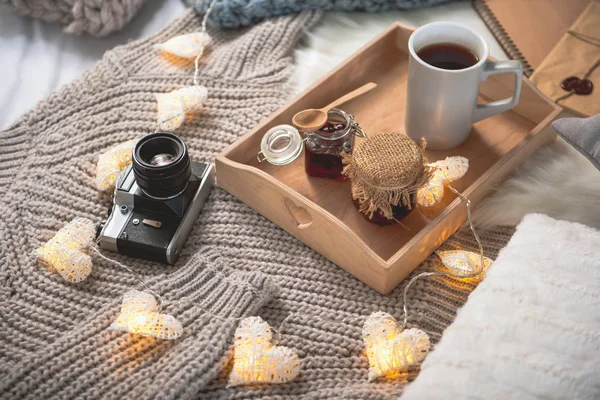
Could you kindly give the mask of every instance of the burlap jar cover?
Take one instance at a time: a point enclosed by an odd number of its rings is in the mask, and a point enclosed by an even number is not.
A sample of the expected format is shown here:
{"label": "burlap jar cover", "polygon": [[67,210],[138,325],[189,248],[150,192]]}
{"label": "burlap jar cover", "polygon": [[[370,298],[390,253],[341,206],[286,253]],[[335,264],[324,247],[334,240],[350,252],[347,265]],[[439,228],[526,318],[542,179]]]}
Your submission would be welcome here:
{"label": "burlap jar cover", "polygon": [[391,220],[393,216],[393,207],[401,205],[412,209],[411,196],[431,179],[434,169],[426,166],[423,154],[424,146],[420,146],[407,136],[397,133],[381,133],[367,138],[356,147],[352,154],[342,154],[344,166],[343,173],[351,179],[351,186],[352,198],[358,201],[360,212],[371,218],[377,211],[384,217]]}

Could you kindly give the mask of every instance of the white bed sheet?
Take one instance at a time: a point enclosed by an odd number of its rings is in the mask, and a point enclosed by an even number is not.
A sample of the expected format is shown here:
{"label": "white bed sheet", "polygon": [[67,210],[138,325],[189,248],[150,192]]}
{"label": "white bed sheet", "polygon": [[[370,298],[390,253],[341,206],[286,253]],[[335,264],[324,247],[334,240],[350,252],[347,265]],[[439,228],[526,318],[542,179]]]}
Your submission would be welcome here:
{"label": "white bed sheet", "polygon": [[3,81],[0,85],[0,129],[6,128],[20,116],[49,94],[78,77],[98,61],[106,51],[118,45],[156,33],[185,11],[185,7],[180,0],[149,0],[143,6],[137,15],[123,30],[105,38],[96,38],[88,36],[77,36],[64,34],[60,25],[20,16],[4,8],[0,8],[0,77]]}
{"label": "white bed sheet", "polygon": [[[64,34],[59,25],[19,16],[5,9],[0,9],[0,76],[4,82],[0,86],[0,129],[5,129],[21,115],[58,88],[78,77],[100,59],[105,51],[131,40],[138,39],[157,32],[186,10],[183,3],[177,0],[149,0],[142,8],[137,16],[122,31],[105,38],[97,38]],[[503,59],[505,55],[469,2],[462,2],[449,5],[406,12],[399,11],[382,14],[344,13],[327,13],[324,22],[317,29],[318,34],[327,37],[347,37],[348,26],[339,23],[340,17],[360,27],[348,43],[347,54],[342,54],[340,60],[398,19],[416,26],[436,20],[453,20],[469,26],[483,34],[490,44],[492,56]],[[316,60],[322,53],[322,49],[309,47],[298,53],[299,69],[312,72],[300,75],[298,84],[302,89],[324,72],[323,68],[315,68]]]}

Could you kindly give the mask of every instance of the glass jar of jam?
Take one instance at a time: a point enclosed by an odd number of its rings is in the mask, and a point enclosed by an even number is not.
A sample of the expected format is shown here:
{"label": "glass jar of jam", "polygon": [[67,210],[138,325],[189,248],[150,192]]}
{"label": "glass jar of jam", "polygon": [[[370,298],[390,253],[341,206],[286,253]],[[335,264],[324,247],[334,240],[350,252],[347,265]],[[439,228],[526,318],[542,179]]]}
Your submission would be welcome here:
{"label": "glass jar of jam", "polygon": [[354,140],[354,135],[364,136],[363,132],[355,121],[353,115],[347,113],[339,109],[335,108],[329,111],[327,123],[317,131],[304,133],[305,139],[305,170],[308,175],[318,177],[340,180],[347,180],[346,176],[342,174],[343,167],[341,153],[351,153]]}

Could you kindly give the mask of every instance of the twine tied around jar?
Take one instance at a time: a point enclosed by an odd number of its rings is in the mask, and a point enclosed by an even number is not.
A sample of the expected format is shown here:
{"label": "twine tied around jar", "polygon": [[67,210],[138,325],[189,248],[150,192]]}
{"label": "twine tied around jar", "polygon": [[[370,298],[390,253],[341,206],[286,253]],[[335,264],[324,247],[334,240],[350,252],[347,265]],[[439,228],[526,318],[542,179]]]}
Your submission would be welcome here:
{"label": "twine tied around jar", "polygon": [[407,136],[399,133],[380,133],[366,139],[356,147],[352,154],[345,153],[341,155],[344,165],[343,174],[351,179],[352,198],[359,202],[359,211],[372,219],[374,212],[379,212],[387,219],[393,219],[393,211],[391,207],[401,205],[412,209],[411,196],[432,178],[435,168],[426,166],[423,151],[425,147],[424,141],[420,146]]}

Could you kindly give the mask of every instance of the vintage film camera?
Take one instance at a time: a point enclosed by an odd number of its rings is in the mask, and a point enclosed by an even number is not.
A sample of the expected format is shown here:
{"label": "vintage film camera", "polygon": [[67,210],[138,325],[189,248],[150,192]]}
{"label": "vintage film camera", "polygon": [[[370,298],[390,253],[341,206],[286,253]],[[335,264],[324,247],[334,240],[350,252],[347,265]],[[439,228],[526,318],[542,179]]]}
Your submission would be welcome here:
{"label": "vintage film camera", "polygon": [[99,246],[104,249],[139,258],[171,264],[176,261],[195,223],[214,184],[214,171],[212,165],[191,161],[186,146],[180,138],[172,134],[159,132],[148,135],[141,139],[133,149],[132,164],[125,169],[119,177],[108,213],[108,218],[99,226],[98,239]]}

